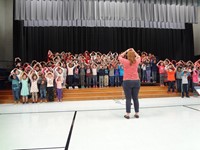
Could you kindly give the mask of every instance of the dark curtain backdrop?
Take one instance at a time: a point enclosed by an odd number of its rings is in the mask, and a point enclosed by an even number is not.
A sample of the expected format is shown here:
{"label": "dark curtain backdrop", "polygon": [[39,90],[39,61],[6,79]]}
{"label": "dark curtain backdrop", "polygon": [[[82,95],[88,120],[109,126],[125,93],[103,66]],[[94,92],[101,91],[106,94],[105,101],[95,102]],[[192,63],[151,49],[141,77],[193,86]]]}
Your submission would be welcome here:
{"label": "dark curtain backdrop", "polygon": [[34,59],[39,61],[46,60],[47,56],[47,52],[49,49],[55,52],[69,51],[73,53],[81,53],[86,50],[91,51],[99,51],[103,53],[107,53],[109,51],[117,52],[121,52],[125,50],[130,47],[133,47],[134,49],[153,53],[161,59],[167,58],[172,59],[193,60],[194,56],[194,52],[193,31],[192,24],[186,24],[186,30],[164,29],[155,29],[133,28],[119,28],[97,27],[24,27],[23,22],[21,21],[14,21],[14,57],[18,56],[22,58],[23,62],[27,61],[30,62]]}

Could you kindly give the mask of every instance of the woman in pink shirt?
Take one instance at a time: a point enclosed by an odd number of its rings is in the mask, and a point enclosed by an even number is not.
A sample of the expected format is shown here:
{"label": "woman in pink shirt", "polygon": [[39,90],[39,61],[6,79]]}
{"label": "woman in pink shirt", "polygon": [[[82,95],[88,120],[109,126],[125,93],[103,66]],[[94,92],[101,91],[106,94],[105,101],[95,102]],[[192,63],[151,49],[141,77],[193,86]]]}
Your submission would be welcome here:
{"label": "woman in pink shirt", "polygon": [[[139,55],[137,54],[133,48],[131,48],[120,54],[118,58],[120,62],[124,67],[123,87],[126,99],[126,115],[124,116],[127,120],[128,119],[130,118],[131,108],[131,99],[133,99],[135,112],[134,118],[139,118],[139,106],[138,95],[140,88],[140,81],[138,73],[138,66],[141,60]],[[127,55],[127,59],[125,58]]]}

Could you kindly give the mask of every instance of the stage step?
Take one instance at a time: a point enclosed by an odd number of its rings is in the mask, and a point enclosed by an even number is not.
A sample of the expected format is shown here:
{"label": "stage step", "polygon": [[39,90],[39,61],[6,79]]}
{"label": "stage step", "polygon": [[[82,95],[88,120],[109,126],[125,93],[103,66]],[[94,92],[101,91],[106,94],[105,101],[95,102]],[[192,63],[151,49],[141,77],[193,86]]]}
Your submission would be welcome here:
{"label": "stage step", "polygon": [[[74,89],[63,89],[63,100],[66,101],[73,101],[92,100],[103,100],[114,99],[112,100],[119,99],[124,99],[124,95],[123,88],[121,87],[106,87],[102,88],[94,88]],[[180,96],[180,93],[175,93],[177,92],[171,93],[167,93],[167,87],[153,86],[141,86],[141,88],[139,94],[139,98],[149,98],[168,97],[175,97]],[[13,103],[13,98],[12,91],[10,90],[0,90],[0,103]]]}

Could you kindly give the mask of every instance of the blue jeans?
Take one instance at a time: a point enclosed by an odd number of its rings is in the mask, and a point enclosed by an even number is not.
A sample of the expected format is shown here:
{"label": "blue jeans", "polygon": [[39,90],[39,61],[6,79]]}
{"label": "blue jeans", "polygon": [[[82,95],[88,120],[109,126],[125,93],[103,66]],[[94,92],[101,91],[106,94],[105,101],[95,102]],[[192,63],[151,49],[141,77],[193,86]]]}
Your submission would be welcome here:
{"label": "blue jeans", "polygon": [[146,70],[146,74],[147,82],[150,82],[151,80],[151,70]]}
{"label": "blue jeans", "polygon": [[142,75],[142,81],[145,82],[147,81],[147,77],[146,70],[143,70]]}
{"label": "blue jeans", "polygon": [[119,86],[119,76],[115,76],[115,86]]}
{"label": "blue jeans", "polygon": [[97,86],[97,75],[93,75],[93,80],[92,78],[93,86]]}
{"label": "blue jeans", "polygon": [[103,82],[104,76],[99,76],[99,87],[103,87]]}
{"label": "blue jeans", "polygon": [[73,86],[74,84],[73,85],[74,80],[74,76],[72,75],[68,75],[68,86]]}
{"label": "blue jeans", "polygon": [[54,87],[47,87],[47,98],[49,102],[53,102],[54,100]]}
{"label": "blue jeans", "polygon": [[188,84],[182,84],[182,97],[184,97],[184,93],[186,93],[186,97],[190,96],[189,95],[188,90]]}
{"label": "blue jeans", "polygon": [[160,85],[164,85],[164,82],[165,74],[159,74],[160,76]]}
{"label": "blue jeans", "polygon": [[85,75],[80,75],[80,85],[83,86],[85,85]]}
{"label": "blue jeans", "polygon": [[123,82],[123,76],[119,76],[119,85],[121,86]]}
{"label": "blue jeans", "polygon": [[139,105],[138,96],[140,88],[140,81],[138,80],[124,80],[123,83],[123,89],[125,94],[126,102],[126,112],[129,113],[131,112],[131,99],[133,99],[135,112],[138,113],[139,111]]}
{"label": "blue jeans", "polygon": [[114,86],[114,82],[115,78],[114,76],[109,76],[110,84],[111,88],[112,87]]}
{"label": "blue jeans", "polygon": [[20,89],[14,89],[16,90],[12,90],[12,91],[14,98],[15,101],[19,101],[20,97],[19,94],[20,96]]}
{"label": "blue jeans", "polygon": [[153,82],[156,82],[157,80],[157,71],[152,71],[152,78]]}
{"label": "blue jeans", "polygon": [[180,94],[181,91],[182,81],[182,79],[178,79],[176,80],[177,84],[177,90]]}
{"label": "blue jeans", "polygon": [[45,99],[46,97],[46,88],[40,88],[40,99]]}
{"label": "blue jeans", "polygon": [[92,76],[86,76],[86,86],[90,87],[91,86]]}

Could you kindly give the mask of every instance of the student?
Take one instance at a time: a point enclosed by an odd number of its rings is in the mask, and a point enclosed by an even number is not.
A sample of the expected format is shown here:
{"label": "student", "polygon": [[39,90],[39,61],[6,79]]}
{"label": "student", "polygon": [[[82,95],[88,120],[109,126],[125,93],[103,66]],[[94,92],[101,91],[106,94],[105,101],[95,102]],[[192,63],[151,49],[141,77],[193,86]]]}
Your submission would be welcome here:
{"label": "student", "polygon": [[73,71],[76,66],[74,63],[69,63],[67,64],[68,78],[68,83],[69,89],[72,89],[73,87],[74,77],[74,73],[73,75],[74,71]]}
{"label": "student", "polygon": [[88,88],[91,87],[92,75],[92,71],[90,65],[87,65],[86,68],[86,85]]}
{"label": "student", "polygon": [[79,83],[79,77],[80,79],[79,70],[79,66],[76,66],[74,69],[74,88],[77,89],[78,89]]}
{"label": "student", "polygon": [[29,81],[28,76],[25,72],[23,72],[21,78],[20,77],[20,81],[22,84],[21,93],[23,104],[28,103],[28,98],[29,92],[28,79]]}
{"label": "student", "polygon": [[40,102],[44,102],[43,101],[47,102],[46,99],[46,94],[47,82],[44,74],[41,74],[38,81],[39,87],[40,98]]}
{"label": "student", "polygon": [[63,77],[61,76],[59,76],[57,77],[55,83],[56,81],[56,86],[57,96],[58,102],[61,102],[62,100],[62,91]]}
{"label": "student", "polygon": [[147,78],[146,67],[146,63],[143,62],[141,67],[142,69],[142,82],[147,82]]}
{"label": "student", "polygon": [[164,86],[165,70],[164,62],[160,60],[157,64],[157,66],[159,70],[160,82],[160,86]]}
{"label": "student", "polygon": [[99,86],[101,89],[104,85],[103,84],[104,74],[105,72],[102,65],[100,65],[99,70]]}
{"label": "student", "polygon": [[81,64],[80,71],[80,82],[81,88],[85,88],[85,76],[86,72],[85,74],[85,68],[84,64]]}
{"label": "student", "polygon": [[30,79],[31,83],[30,92],[32,95],[32,103],[37,103],[38,99],[38,91],[39,93],[38,87],[38,83],[39,77],[37,73],[36,74],[36,70],[35,73],[33,70],[32,73],[30,75]]}
{"label": "student", "polygon": [[107,66],[105,64],[104,69],[105,73],[104,74],[104,85],[106,88],[109,84],[109,71]]}
{"label": "student", "polygon": [[193,91],[193,82],[192,77],[193,71],[192,70],[192,66],[187,66],[187,69],[189,73],[190,71],[190,75],[188,77],[188,91],[194,92]]}
{"label": "student", "polygon": [[118,67],[119,71],[119,85],[122,86],[123,78],[124,74],[124,70],[123,65],[119,65]]}
{"label": "student", "polygon": [[182,75],[181,77],[182,72],[181,67],[178,66],[176,72],[176,80],[177,88],[177,92],[181,93],[182,79]]}
{"label": "student", "polygon": [[191,74],[186,70],[184,70],[181,75],[182,77],[182,98],[184,98],[184,93],[186,93],[186,97],[190,98],[189,97],[188,88],[188,76]]}
{"label": "student", "polygon": [[193,94],[194,96],[198,96],[198,94],[195,89],[194,87],[198,85],[199,81],[198,76],[199,78],[199,73],[197,69],[196,68],[195,66],[193,69],[192,76],[192,80]]}
{"label": "student", "polygon": [[171,88],[173,93],[175,89],[175,76],[176,70],[174,66],[173,65],[169,65],[168,69],[166,70],[168,78],[167,77],[168,83],[168,92],[170,92]]}
{"label": "student", "polygon": [[96,88],[97,86],[97,66],[98,65],[94,64],[92,66],[92,77],[93,87]]}
{"label": "student", "polygon": [[163,63],[164,63],[165,68],[164,79],[164,85],[168,85],[169,81],[168,83],[168,75],[166,71],[169,67],[171,65],[169,64],[173,64],[168,60],[170,59],[165,59]]}
{"label": "student", "polygon": [[151,81],[151,64],[149,59],[147,59],[146,62],[146,74],[147,82],[150,83]]}
{"label": "student", "polygon": [[109,75],[110,85],[112,87],[114,87],[114,79],[115,81],[114,73],[114,69],[113,65],[110,65],[109,71]]}
{"label": "student", "polygon": [[141,66],[142,68],[141,62],[138,66],[138,73],[140,81],[142,81],[142,70]]}
{"label": "student", "polygon": [[153,59],[152,62],[151,67],[152,65],[152,79],[153,83],[156,83],[157,79],[157,68],[156,59]]}
{"label": "student", "polygon": [[13,82],[12,83],[12,91],[14,99],[15,104],[16,103],[20,103],[20,98],[19,94],[20,90],[20,85],[19,80],[16,74],[14,72],[10,74],[9,77],[9,81]]}
{"label": "student", "polygon": [[49,73],[48,71],[45,75],[45,77],[47,81],[47,99],[49,102],[53,102],[54,100],[54,74],[53,73],[49,71]]}
{"label": "student", "polygon": [[119,74],[118,65],[116,65],[114,70],[115,80],[115,87],[118,87],[119,85]]}
{"label": "student", "polygon": [[66,88],[66,83],[67,75],[67,71],[66,64],[64,62],[62,67],[63,69],[63,88]]}

